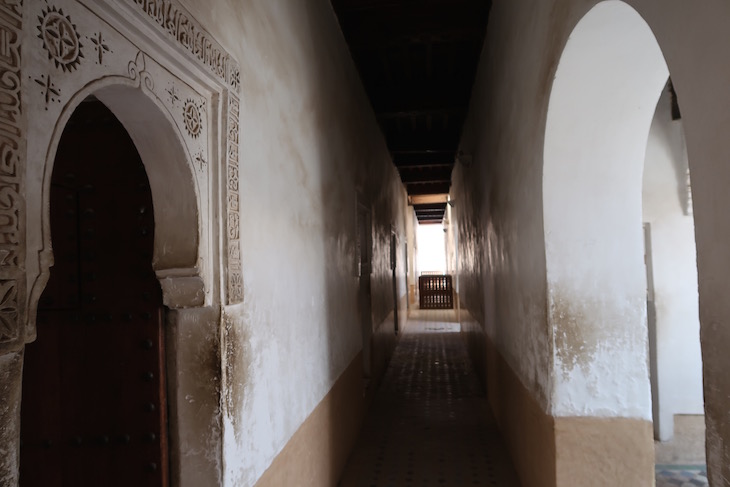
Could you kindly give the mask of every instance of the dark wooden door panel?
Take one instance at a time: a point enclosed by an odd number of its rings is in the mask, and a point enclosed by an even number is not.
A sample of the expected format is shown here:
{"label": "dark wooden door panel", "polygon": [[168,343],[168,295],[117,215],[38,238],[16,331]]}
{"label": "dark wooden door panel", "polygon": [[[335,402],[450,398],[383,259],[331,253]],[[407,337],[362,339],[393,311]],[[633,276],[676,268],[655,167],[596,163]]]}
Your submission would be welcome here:
{"label": "dark wooden door panel", "polygon": [[143,164],[123,127],[102,104],[85,102],[72,117],[59,144],[52,180],[51,203],[51,228],[55,262],[38,311],[38,340],[27,347],[22,408],[21,485],[25,487],[112,487],[116,486],[165,487],[167,483],[167,428],[164,367],[163,312],[161,292],[151,264],[154,235],[152,197]]}

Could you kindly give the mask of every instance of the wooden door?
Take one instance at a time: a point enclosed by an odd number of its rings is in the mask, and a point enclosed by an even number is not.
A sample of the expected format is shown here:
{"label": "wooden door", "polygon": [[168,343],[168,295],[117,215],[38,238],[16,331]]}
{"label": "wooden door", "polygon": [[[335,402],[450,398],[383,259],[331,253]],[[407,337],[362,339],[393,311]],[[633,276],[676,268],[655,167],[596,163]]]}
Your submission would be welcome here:
{"label": "wooden door", "polygon": [[154,234],[152,197],[144,166],[124,128],[101,102],[83,102],[69,122],[60,141],[54,167],[50,203],[52,238],[55,262],[38,310],[37,340],[26,348],[21,413],[21,487],[147,486],[166,487],[168,474],[163,319],[161,290],[151,264]]}

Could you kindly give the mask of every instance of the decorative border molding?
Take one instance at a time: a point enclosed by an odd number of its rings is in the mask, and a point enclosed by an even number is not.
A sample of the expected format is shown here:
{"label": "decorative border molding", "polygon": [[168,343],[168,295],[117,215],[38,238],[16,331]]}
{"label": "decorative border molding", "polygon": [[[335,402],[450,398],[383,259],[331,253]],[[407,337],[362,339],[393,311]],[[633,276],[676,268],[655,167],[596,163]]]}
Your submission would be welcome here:
{"label": "decorative border molding", "polygon": [[[52,258],[48,228],[32,233],[28,243],[33,260],[38,252],[39,261],[26,264],[26,242],[21,245],[27,219],[35,226],[40,211],[41,223],[45,217],[33,199],[25,215],[25,165],[19,163],[28,156],[18,152],[26,140],[34,162],[42,156],[38,147],[45,146],[47,134],[55,134],[48,121],[57,120],[66,103],[91,81],[110,80],[115,77],[129,78],[143,92],[162,106],[180,131],[198,192],[199,204],[210,217],[199,230],[199,257],[206,261],[200,276],[206,283],[213,278],[221,284],[218,299],[225,304],[235,304],[243,301],[240,226],[239,158],[240,68],[230,54],[175,0],[0,0],[0,171],[0,344],[19,339],[21,322],[26,324],[24,339],[33,339],[35,308],[48,276]],[[23,111],[26,118],[44,120],[42,126],[28,127],[27,135],[20,116],[20,45],[22,41],[43,56],[25,59],[24,88],[28,94]],[[33,165],[28,191],[45,191],[37,186],[39,166]],[[212,241],[211,226],[219,226],[218,243]],[[169,61],[180,56],[190,59],[182,65]],[[191,75],[199,84],[191,85],[182,80]],[[219,198],[212,198],[212,188],[220,188]],[[6,286],[10,275],[14,276],[12,290]],[[31,20],[22,25],[21,16]],[[33,283],[29,291],[26,284],[28,279]],[[215,288],[206,286],[204,294]],[[6,324],[11,317],[16,323]]]}
{"label": "decorative border molding", "polygon": [[[235,304],[243,301],[243,285],[240,242],[239,159],[240,68],[225,49],[210,36],[176,0],[127,0],[144,13],[158,29],[176,42],[213,73],[228,89],[227,141],[225,174],[226,196],[226,252],[224,265],[226,293],[224,300],[226,304]],[[184,104],[186,128],[191,137],[195,138],[200,134],[195,121],[199,119],[200,108],[188,101]],[[177,97],[176,92],[168,92],[173,99]],[[201,169],[205,164],[200,162]]]}
{"label": "decorative border molding", "polygon": [[25,219],[25,201],[23,197],[21,166],[21,143],[23,139],[21,113],[21,50],[20,41],[22,30],[22,0],[0,0],[0,7],[0,344],[6,345],[18,341],[19,337],[21,307],[18,303],[25,302],[25,273],[23,267],[23,259],[24,248],[20,245]]}
{"label": "decorative border molding", "polygon": [[174,39],[200,62],[206,66],[221,80],[229,87],[238,93],[240,81],[240,69],[230,56],[200,25],[176,0],[128,0],[139,8],[162,30]]}
{"label": "decorative border molding", "polygon": [[240,218],[239,173],[239,124],[240,102],[236,95],[229,93],[228,104],[227,161],[226,175],[227,209],[227,236],[228,260],[226,269],[227,297],[227,304],[240,303],[243,299],[243,289],[240,244]]}

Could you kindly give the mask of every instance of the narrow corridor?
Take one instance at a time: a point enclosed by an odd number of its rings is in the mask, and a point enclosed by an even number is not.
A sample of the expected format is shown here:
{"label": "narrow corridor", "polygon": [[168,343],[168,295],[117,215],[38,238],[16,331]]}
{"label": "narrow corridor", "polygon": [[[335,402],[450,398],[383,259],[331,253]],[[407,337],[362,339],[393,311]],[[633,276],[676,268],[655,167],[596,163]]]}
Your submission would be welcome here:
{"label": "narrow corridor", "polygon": [[419,311],[411,315],[376,397],[371,411],[340,483],[340,487],[369,487],[486,486],[515,487],[520,485],[489,411],[486,394],[474,371],[452,312]]}

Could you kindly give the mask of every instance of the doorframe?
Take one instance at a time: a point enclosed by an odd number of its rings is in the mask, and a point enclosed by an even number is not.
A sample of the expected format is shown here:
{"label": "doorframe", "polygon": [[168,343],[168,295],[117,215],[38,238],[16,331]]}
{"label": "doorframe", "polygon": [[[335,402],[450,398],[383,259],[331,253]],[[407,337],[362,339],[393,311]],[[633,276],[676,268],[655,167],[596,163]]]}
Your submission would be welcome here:
{"label": "doorframe", "polygon": [[[0,396],[0,448],[10,453],[0,465],[0,479],[5,486],[18,482],[19,413],[23,347],[35,338],[35,313],[53,261],[48,220],[49,181],[58,141],[70,115],[84,98],[93,93],[112,110],[135,142],[150,179],[156,209],[169,197],[184,216],[180,221],[155,215],[156,252],[154,264],[166,304],[166,354],[170,416],[171,485],[218,485],[222,478],[223,415],[229,414],[220,398],[226,379],[222,353],[221,315],[243,301],[240,237],[239,154],[240,69],[234,58],[212,37],[177,0],[123,2],[119,0],[49,0],[45,2],[11,2],[0,6],[0,19],[8,29],[6,56],[0,63],[0,93],[3,97],[0,130],[0,182],[7,207],[0,208],[0,283],[6,298],[0,305],[0,371],[4,377],[2,386],[12,393]],[[72,43],[71,60],[44,44],[42,31],[50,14],[68,30]],[[154,174],[180,177],[181,185],[166,193]],[[194,410],[186,399],[188,395],[197,398]],[[181,243],[166,248],[164,242]],[[156,147],[150,140],[164,141]]]}
{"label": "doorframe", "polygon": [[[170,422],[169,407],[170,403],[168,381],[168,366],[166,321],[168,309],[163,303],[161,296],[152,299],[155,308],[159,314],[156,319],[162,328],[157,330],[159,334],[159,355],[155,365],[155,369],[150,369],[159,379],[159,384],[161,388],[159,400],[160,424],[161,435],[155,440],[160,444],[161,454],[160,459],[161,463],[159,467],[156,467],[159,478],[159,485],[166,487],[173,485],[170,481],[171,473],[171,465],[172,451],[170,437],[172,427],[177,425],[177,422]],[[54,163],[54,167],[46,173],[48,180],[48,199],[49,203],[47,209],[49,234],[52,240],[62,238],[62,235],[54,235],[50,233],[51,225],[50,213],[59,211],[51,202],[53,192],[69,188],[62,182],[59,184],[57,171],[64,169],[55,166],[60,154],[57,150],[53,155]],[[120,140],[111,146],[112,150],[117,150],[126,152],[130,151],[129,157],[122,160],[131,162],[130,166],[128,170],[134,171],[140,162],[145,170],[145,180],[149,185],[149,178],[146,173],[147,167],[144,163],[132,140]],[[67,133],[68,125],[68,119],[65,124],[61,129],[62,133],[58,141],[57,145],[66,137],[70,136],[72,140],[86,140],[91,134],[84,130],[86,125],[82,128],[73,128],[73,134]],[[117,118],[111,130],[114,131],[112,139],[121,139],[120,131],[129,139],[130,135],[129,131]],[[106,146],[101,147],[97,143],[93,153],[94,161],[105,160]],[[75,326],[70,326],[62,320],[59,324],[63,334],[70,332],[72,336],[81,331]],[[83,239],[79,225],[81,223],[77,222],[72,222],[70,231],[75,233],[76,237],[79,241]],[[136,270],[143,272],[149,272],[153,264],[151,255],[149,260]],[[61,225],[63,219],[56,213],[56,232],[61,228],[68,229],[68,223],[65,222]],[[96,214],[97,223],[108,226],[118,224],[113,221],[98,221],[99,217],[104,215]],[[80,186],[73,188],[78,199],[83,195],[84,191]],[[62,159],[67,163],[73,160],[73,156],[66,152]],[[71,117],[81,108],[81,104],[75,106],[74,110],[71,115]],[[82,116],[79,120],[82,122],[89,122],[89,119]],[[131,153],[131,149],[135,151],[137,160],[129,160],[134,158]],[[152,192],[150,187],[150,202],[154,205]],[[153,277],[148,275],[145,279],[149,279],[147,285],[151,285],[149,281]],[[47,372],[47,367],[41,362],[42,369]],[[138,297],[136,303],[140,302],[144,302],[143,298]],[[133,188],[133,186],[126,186],[125,192]],[[77,253],[77,259],[82,257],[84,253]],[[130,207],[128,202],[126,208],[134,210],[135,206]],[[122,227],[132,232],[132,227]],[[49,279],[51,275],[53,269],[49,269]],[[36,352],[36,364],[38,364],[38,356]],[[40,397],[36,396],[31,399],[38,400]],[[31,398],[23,397],[23,402]],[[154,220],[155,230],[158,223]],[[59,364],[67,363],[64,359]],[[85,315],[81,313],[82,321]],[[113,112],[106,107],[109,111],[113,116]],[[64,313],[68,314],[68,307]],[[82,273],[76,276],[81,278]],[[101,342],[97,342],[98,345],[103,345]],[[81,293],[78,299],[82,299]],[[74,312],[81,311],[78,308]],[[114,342],[110,346],[115,347]],[[68,147],[68,140],[65,145]],[[24,382],[27,377],[23,377]],[[23,382],[23,387],[27,384]],[[55,174],[56,180],[53,181]],[[115,326],[107,324],[106,326]],[[132,144],[132,148],[128,144]],[[121,316],[117,315],[117,319]],[[156,406],[153,410],[157,410]]]}

